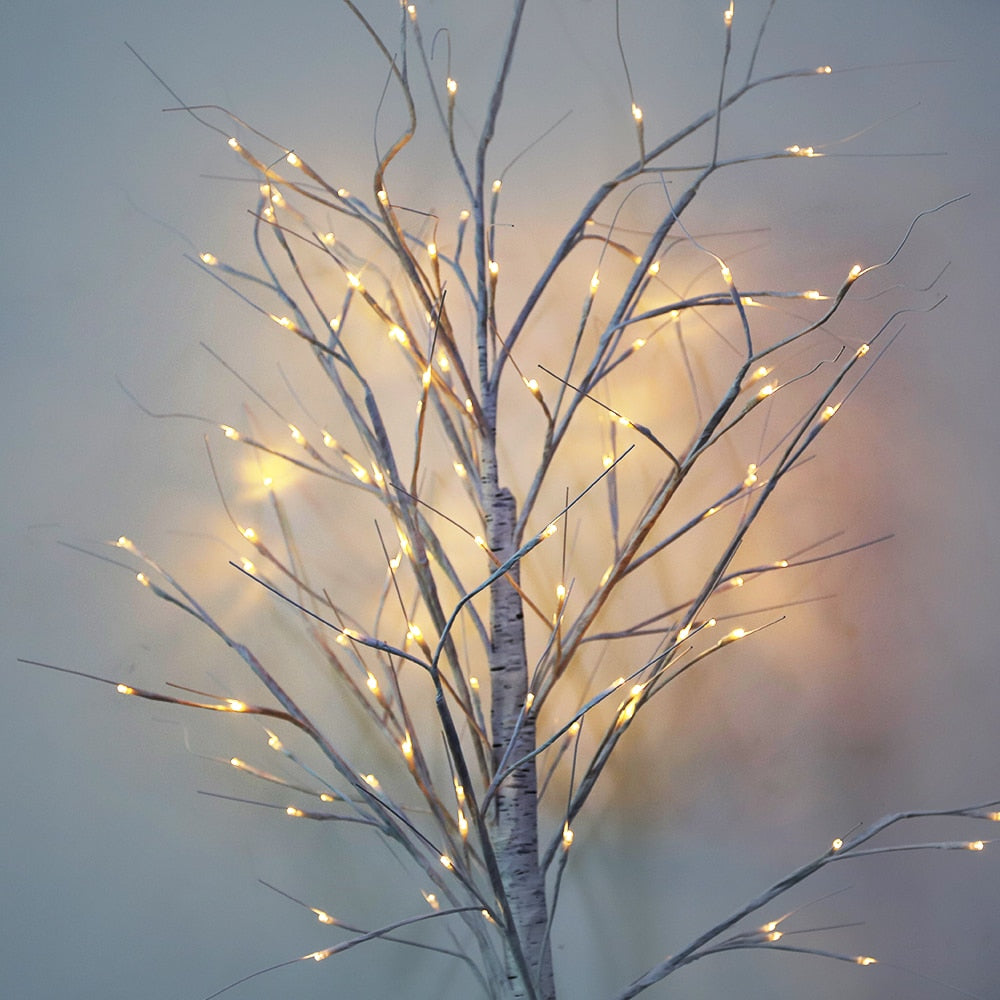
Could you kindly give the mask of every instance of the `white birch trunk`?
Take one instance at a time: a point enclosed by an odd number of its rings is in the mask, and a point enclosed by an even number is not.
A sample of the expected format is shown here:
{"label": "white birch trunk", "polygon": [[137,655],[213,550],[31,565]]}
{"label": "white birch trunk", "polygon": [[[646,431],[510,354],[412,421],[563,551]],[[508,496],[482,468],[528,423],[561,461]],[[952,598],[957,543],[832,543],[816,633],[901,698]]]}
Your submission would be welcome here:
{"label": "white birch trunk", "polygon": [[[533,760],[509,776],[499,788],[489,817],[494,830],[496,855],[522,951],[531,974],[534,991],[526,983],[511,948],[507,947],[507,968],[511,998],[536,996],[538,1000],[555,1000],[551,953],[546,933],[548,915],[544,879],[538,863],[537,771]],[[528,679],[522,601],[516,588],[504,577],[491,586],[491,649],[490,654],[492,747],[494,768],[505,754],[517,728],[515,744],[506,759],[517,760],[535,749],[535,717],[529,713],[516,728],[528,691]],[[515,499],[508,489],[497,490],[490,506],[489,543],[496,558],[502,562],[513,552],[512,537],[516,518]],[[516,582],[520,578],[517,565],[509,572]]]}

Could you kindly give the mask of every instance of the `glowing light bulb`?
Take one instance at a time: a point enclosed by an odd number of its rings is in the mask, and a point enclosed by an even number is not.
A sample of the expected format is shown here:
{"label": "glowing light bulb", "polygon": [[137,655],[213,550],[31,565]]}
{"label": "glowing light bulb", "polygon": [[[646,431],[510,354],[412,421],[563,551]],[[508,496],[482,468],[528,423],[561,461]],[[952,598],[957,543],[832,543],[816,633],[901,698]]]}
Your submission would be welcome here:
{"label": "glowing light bulb", "polygon": [[446,869],[450,871],[454,870],[454,864],[451,858],[446,855],[442,854],[439,858],[440,864]]}
{"label": "glowing light bulb", "polygon": [[448,92],[453,98],[456,93],[458,89],[458,85],[456,81],[452,78],[448,77],[446,81],[446,88]]}
{"label": "glowing light bulb", "polygon": [[851,269],[848,276],[848,281],[853,281],[861,274],[862,270],[862,266],[856,263]]}
{"label": "glowing light bulb", "polygon": [[422,374],[421,380],[423,388],[427,389],[430,385],[432,380],[432,369],[428,366]]}
{"label": "glowing light bulb", "polygon": [[349,646],[352,638],[356,638],[357,634],[350,629],[345,629],[338,634],[335,640],[337,643],[344,647]]}
{"label": "glowing light bulb", "polygon": [[426,245],[426,249],[429,257],[433,260],[437,257],[438,251],[436,243],[431,242]]}
{"label": "glowing light bulb", "polygon": [[422,890],[423,897],[430,907],[435,910],[438,910],[440,905],[435,893],[426,892]]}
{"label": "glowing light bulb", "polygon": [[821,421],[825,422],[831,418],[836,413],[839,406],[828,405],[822,412],[820,417]]}
{"label": "glowing light bulb", "polygon": [[225,699],[229,710],[238,713],[248,711],[248,706],[240,700],[234,699]]}
{"label": "glowing light bulb", "polygon": [[522,381],[532,394],[537,396],[539,391],[539,386],[537,380],[533,379],[523,378]]}
{"label": "glowing light bulb", "polygon": [[985,846],[984,841],[980,840],[970,842],[966,845],[968,850],[973,851],[983,851]]}
{"label": "glowing light bulb", "polygon": [[336,235],[332,232],[328,232],[321,235],[320,239],[326,246],[331,247],[336,244]]}
{"label": "glowing light bulb", "polygon": [[490,260],[488,266],[489,271],[490,275],[495,278],[498,274],[499,270],[499,263],[495,260]]}
{"label": "glowing light bulb", "polygon": [[407,5],[407,13],[411,20],[412,21],[416,21],[417,11],[416,5],[412,3]]}
{"label": "glowing light bulb", "polygon": [[818,66],[815,73],[826,75],[832,73],[832,67],[829,65]]}
{"label": "glowing light bulb", "polygon": [[759,391],[757,395],[758,399],[763,399],[773,394],[776,388],[774,384],[765,384]]}
{"label": "glowing light bulb", "polygon": [[245,572],[250,574],[254,574],[256,570],[255,564],[250,560],[244,557],[245,558],[241,558],[241,565]]}
{"label": "glowing light bulb", "polygon": [[126,536],[122,535],[114,542],[115,546],[134,553],[135,549],[134,543]]}
{"label": "glowing light bulb", "polygon": [[413,759],[413,750],[412,741],[408,733],[401,742],[400,747],[401,750],[405,759],[409,761]]}
{"label": "glowing light bulb", "polygon": [[568,850],[572,844],[574,839],[574,833],[568,825],[568,823],[564,823],[562,835],[562,843],[564,850]]}
{"label": "glowing light bulb", "polygon": [[474,676],[469,676],[469,686],[473,691],[478,692],[480,688],[480,686],[478,678]]}
{"label": "glowing light bulb", "polygon": [[377,790],[381,786],[377,778],[374,774],[366,774],[361,776],[362,780],[370,787]]}
{"label": "glowing light bulb", "polygon": [[316,915],[319,922],[328,925],[336,923],[336,919],[324,911],[312,908],[312,910]]}
{"label": "glowing light bulb", "polygon": [[130,695],[135,694],[135,689],[123,683],[116,684],[116,691],[121,694],[126,695]]}
{"label": "glowing light bulb", "polygon": [[474,411],[475,407],[473,401],[467,396],[464,402],[464,407],[466,411],[471,415]]}
{"label": "glowing light bulb", "polygon": [[751,487],[758,481],[757,472],[757,464],[751,463],[748,467],[746,476],[743,482],[743,485],[746,489]]}
{"label": "glowing light bulb", "polygon": [[337,195],[342,199],[346,199],[350,197],[350,191],[345,188],[339,188],[337,191]]}
{"label": "glowing light bulb", "polygon": [[208,266],[214,266],[218,264],[218,258],[210,252],[206,252],[199,253],[199,259]]}
{"label": "glowing light bulb", "polygon": [[306,441],[300,430],[296,426],[289,424],[289,427],[292,439],[299,445],[304,445]]}
{"label": "glowing light bulb", "polygon": [[285,811],[287,816],[295,818],[300,818],[305,815],[304,811],[293,806],[288,806]]}
{"label": "glowing light bulb", "polygon": [[831,844],[831,850],[834,852],[839,852],[843,848],[844,844],[843,839],[838,837],[833,840]]}
{"label": "glowing light bulb", "polygon": [[242,147],[239,142],[235,137],[228,138],[228,143],[229,147],[235,151],[240,151]]}
{"label": "glowing light bulb", "polygon": [[352,474],[361,482],[366,484],[370,483],[371,479],[366,469],[355,460],[346,455],[345,457],[351,469]]}
{"label": "glowing light bulb", "polygon": [[462,809],[460,808],[457,813],[457,820],[459,832],[463,840],[467,838],[469,826],[465,815]]}
{"label": "glowing light bulb", "polygon": [[463,479],[467,477],[467,471],[465,467],[461,462],[456,461],[452,463],[455,472],[458,477]]}
{"label": "glowing light bulb", "polygon": [[285,158],[288,164],[294,167],[298,167],[302,165],[302,161],[293,151],[289,151]]}
{"label": "glowing light bulb", "polygon": [[727,285],[731,285],[733,281],[732,273],[728,265],[722,264],[720,268],[722,277]]}
{"label": "glowing light bulb", "polygon": [[746,633],[744,629],[739,627],[734,629],[720,640],[718,644],[722,645],[731,643],[745,637]]}
{"label": "glowing light bulb", "polygon": [[366,684],[368,688],[372,693],[377,695],[380,689],[377,678],[369,671],[367,675]]}
{"label": "glowing light bulb", "polygon": [[734,2],[731,0],[729,8],[724,13],[724,23],[727,28],[731,26],[734,18]]}
{"label": "glowing light bulb", "polygon": [[136,573],[136,579],[138,583],[145,587],[150,586],[150,581],[146,574],[142,572]]}
{"label": "glowing light bulb", "polygon": [[869,352],[870,348],[869,344],[863,344],[856,350],[856,357],[860,358],[864,356]]}
{"label": "glowing light bulb", "polygon": [[329,448],[333,448],[337,447],[337,441],[329,432],[324,430],[322,436],[324,445]]}
{"label": "glowing light bulb", "polygon": [[661,265],[659,261],[653,261],[648,268],[647,273],[651,276],[655,276],[659,273]]}
{"label": "glowing light bulb", "polygon": [[634,119],[637,123],[641,123],[643,119],[643,113],[641,108],[634,103],[631,106],[631,112]]}
{"label": "glowing light bulb", "polygon": [[377,193],[377,197],[379,201],[382,205],[388,205],[388,197],[387,193],[384,189],[380,189]]}
{"label": "glowing light bulb", "polygon": [[558,528],[555,523],[550,523],[543,531],[541,534],[541,538],[548,538],[552,536],[557,532]]}
{"label": "glowing light bulb", "polygon": [[557,600],[561,603],[565,600],[567,593],[566,586],[561,583],[557,585],[556,594]]}
{"label": "glowing light bulb", "polygon": [[753,382],[758,381],[768,375],[770,371],[766,366],[760,366],[751,374],[750,381]]}
{"label": "glowing light bulb", "polygon": [[524,708],[526,712],[530,710],[533,704],[535,696],[534,693],[529,691],[525,698]]}
{"label": "glowing light bulb", "polygon": [[630,700],[622,705],[615,725],[620,727],[631,721],[635,713],[637,707],[634,701]]}
{"label": "glowing light bulb", "polygon": [[856,964],[867,967],[878,963],[876,958],[869,956],[857,956],[855,959]]}
{"label": "glowing light bulb", "polygon": [[637,351],[646,345],[647,341],[642,338],[638,338],[633,341],[631,346],[633,351]]}
{"label": "glowing light bulb", "polygon": [[592,295],[596,292],[600,284],[599,271],[595,270],[591,279],[589,287]]}
{"label": "glowing light bulb", "polygon": [[249,527],[242,529],[242,535],[249,541],[255,541],[257,538],[257,534],[253,528]]}
{"label": "glowing light bulb", "polygon": [[491,188],[492,193],[496,194],[500,192],[502,186],[502,182],[499,178],[493,181]]}
{"label": "glowing light bulb", "polygon": [[345,272],[346,279],[352,288],[357,289],[361,289],[361,282],[358,276],[351,272]]}

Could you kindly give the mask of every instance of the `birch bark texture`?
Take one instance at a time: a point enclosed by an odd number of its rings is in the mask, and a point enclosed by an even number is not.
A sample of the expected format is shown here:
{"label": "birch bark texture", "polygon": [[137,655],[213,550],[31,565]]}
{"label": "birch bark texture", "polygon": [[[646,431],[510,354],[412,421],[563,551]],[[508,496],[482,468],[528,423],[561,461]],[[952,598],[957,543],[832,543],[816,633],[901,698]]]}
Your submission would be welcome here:
{"label": "birch bark texture", "polygon": [[[529,758],[499,784],[489,815],[499,868],[528,972],[536,981],[538,1000],[555,1000],[551,950],[547,933],[548,921],[544,871],[539,866],[537,771],[533,752],[536,746],[536,719],[527,702],[529,692],[523,604],[518,589],[520,578],[519,564],[515,563],[509,573],[495,581],[490,589],[491,625],[490,650],[492,757],[495,774],[503,764]],[[494,559],[501,564],[513,555],[516,523],[516,502],[511,490],[502,487],[495,492],[488,517],[489,543]],[[506,953],[511,998],[532,996],[509,944]]]}

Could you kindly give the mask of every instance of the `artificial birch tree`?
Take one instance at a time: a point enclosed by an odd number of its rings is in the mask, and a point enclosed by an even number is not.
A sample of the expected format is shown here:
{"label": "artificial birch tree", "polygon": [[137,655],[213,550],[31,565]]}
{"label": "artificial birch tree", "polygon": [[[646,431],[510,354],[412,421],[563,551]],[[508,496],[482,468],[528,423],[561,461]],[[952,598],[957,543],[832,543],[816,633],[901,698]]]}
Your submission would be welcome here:
{"label": "artificial birch tree", "polygon": [[[177,108],[219,134],[260,185],[250,224],[258,266],[253,272],[206,249],[194,262],[315,361],[329,382],[329,416],[286,419],[291,445],[230,422],[219,425],[224,439],[254,454],[276,457],[321,482],[340,511],[350,491],[375,507],[384,561],[377,581],[360,571],[354,593],[334,594],[310,573],[281,493],[268,487],[275,530],[252,526],[225,500],[247,554],[236,561],[247,587],[263,586],[301,620],[322,665],[396,761],[391,774],[369,774],[250,646],[223,626],[192,590],[124,535],[115,544],[140,564],[139,583],[207,626],[246,663],[269,697],[260,703],[235,696],[183,697],[116,683],[120,693],[266,721],[268,748],[302,771],[298,782],[236,756],[231,765],[262,786],[278,783],[299,797],[286,811],[297,819],[360,824],[408,861],[428,905],[293,961],[325,959],[376,938],[448,952],[493,1000],[555,1000],[559,979],[552,952],[560,890],[574,840],[573,826],[647,706],[682,675],[713,657],[731,657],[781,616],[748,611],[747,624],[726,628],[712,613],[719,595],[799,565],[844,554],[829,548],[742,564],[745,542],[785,477],[801,468],[899,324],[895,315],[870,316],[864,335],[835,322],[860,284],[876,291],[921,217],[887,243],[884,260],[823,277],[816,288],[744,287],[721,239],[697,234],[685,220],[717,175],[753,161],[816,159],[823,150],[799,145],[734,157],[724,153],[725,121],[751,91],[832,73],[827,65],[761,77],[754,67],[768,17],[752,32],[745,76],[733,82],[733,4],[721,19],[719,90],[700,116],[670,135],[649,127],[631,83],[620,31],[624,106],[631,115],[634,143],[567,221],[543,269],[505,299],[504,268],[528,234],[504,232],[504,167],[492,155],[527,4],[514,0],[506,34],[493,52],[496,79],[469,150],[459,87],[424,35],[416,4],[401,5],[397,38],[383,38],[364,9],[344,0],[386,72],[385,103],[402,109],[405,127],[375,158],[371,190],[360,196],[342,187],[303,150],[270,138],[221,108],[189,105],[172,91]],[[925,814],[997,819],[996,802],[966,809],[897,813],[842,839],[655,966],[638,972],[616,995],[626,1000],[703,956],[736,949],[800,950],[866,966],[875,959],[783,943],[778,918],[748,930],[745,921],[816,871],[850,857],[915,847],[982,850],[981,840],[866,847],[886,827]],[[410,201],[407,153],[418,126],[438,132],[436,170],[452,172],[459,194],[455,205],[437,209]],[[630,385],[663,378],[688,385],[688,419],[657,427],[629,416]],[[658,591],[656,569],[694,539],[700,559],[695,587],[676,593]],[[706,355],[712,377],[700,382],[692,329],[710,322],[731,352]],[[302,732],[326,760],[326,771],[304,764],[279,727]],[[736,474],[701,475],[725,447],[753,454]],[[642,196],[647,209],[640,232],[619,222],[631,198]],[[581,527],[607,568],[597,576],[577,548]],[[426,922],[448,927],[442,945],[405,935]],[[523,136],[523,152],[544,168],[545,136]],[[399,398],[416,403],[415,416],[400,426]],[[912,307],[930,311],[941,300],[932,289]]]}

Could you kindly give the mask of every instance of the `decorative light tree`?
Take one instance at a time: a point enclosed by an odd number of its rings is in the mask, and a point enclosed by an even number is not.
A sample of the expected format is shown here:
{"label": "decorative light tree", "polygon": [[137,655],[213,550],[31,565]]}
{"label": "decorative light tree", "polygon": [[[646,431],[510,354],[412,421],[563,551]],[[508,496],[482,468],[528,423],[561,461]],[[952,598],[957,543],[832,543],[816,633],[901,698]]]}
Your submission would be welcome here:
{"label": "decorative light tree", "polygon": [[[618,167],[574,210],[537,273],[527,277],[538,237],[529,224],[508,228],[503,170],[491,156],[527,3],[517,0],[497,53],[496,77],[470,150],[458,83],[423,33],[415,4],[401,6],[398,40],[386,41],[363,10],[345,0],[386,68],[384,104],[404,110],[403,130],[377,154],[370,193],[346,191],[302,151],[271,139],[220,108],[180,106],[219,134],[260,183],[252,224],[256,271],[203,251],[196,263],[312,354],[333,393],[321,420],[301,409],[282,444],[233,418],[220,431],[233,444],[314,477],[330,495],[329,546],[375,512],[382,566],[359,566],[350,592],[331,592],[310,568],[282,491],[264,478],[274,529],[251,525],[227,502],[248,554],[233,564],[301,617],[323,669],[355,707],[369,742],[392,750],[378,776],[358,764],[356,750],[324,723],[326,709],[297,699],[284,667],[269,666],[181,582],[124,536],[115,544],[142,564],[138,582],[208,627],[244,660],[271,698],[165,694],[110,680],[121,694],[261,719],[270,750],[301,770],[300,779],[236,756],[229,763],[247,777],[294,791],[289,817],[360,825],[406,862],[427,904],[297,959],[320,961],[376,938],[445,951],[470,971],[485,997],[554,1000],[560,977],[552,955],[558,904],[578,818],[618,760],[625,737],[679,678],[711,658],[733,658],[783,614],[750,609],[736,623],[715,610],[729,591],[869,543],[750,558],[752,532],[784,479],[801,468],[898,325],[896,311],[872,321],[873,305],[837,325],[859,285],[876,290],[921,216],[876,264],[848,266],[828,288],[747,287],[725,245],[738,235],[696,233],[688,221],[697,198],[720,172],[754,161],[822,157],[825,149],[799,145],[736,157],[723,153],[726,115],[752,92],[789,79],[830,75],[831,66],[756,76],[765,16],[738,82],[732,67],[733,4],[724,13],[718,90],[713,106],[671,136],[648,128],[618,35],[635,140]],[[818,870],[847,858],[923,847],[982,851],[983,840],[871,846],[874,835],[906,819],[935,815],[998,820],[997,802],[964,809],[897,813],[853,832],[621,987],[616,1000],[633,997],[700,957],[738,949],[792,950],[868,965],[876,959],[784,942],[781,915],[748,930],[745,921]],[[408,149],[423,119],[435,133],[435,186],[449,170],[456,186],[447,209],[424,203]],[[546,134],[524,137],[522,155],[544,170]],[[321,766],[296,750],[284,729],[298,729],[325,760]],[[427,922],[445,929],[442,942],[410,934]],[[930,310],[940,301],[930,291],[912,308]],[[560,177],[535,182],[556,197]],[[339,922],[308,902],[322,923]]]}

